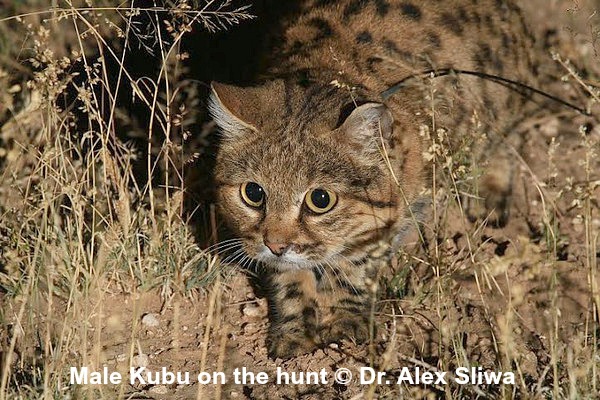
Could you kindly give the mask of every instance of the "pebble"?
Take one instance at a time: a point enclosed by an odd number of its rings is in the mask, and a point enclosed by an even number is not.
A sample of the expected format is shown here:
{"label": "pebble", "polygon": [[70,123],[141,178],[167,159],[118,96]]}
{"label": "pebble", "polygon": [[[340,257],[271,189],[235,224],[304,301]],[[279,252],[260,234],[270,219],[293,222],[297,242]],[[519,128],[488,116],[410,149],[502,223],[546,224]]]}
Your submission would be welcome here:
{"label": "pebble", "polygon": [[142,318],[142,324],[148,327],[156,327],[160,325],[160,323],[157,317],[157,314],[153,313],[147,313],[149,314],[145,314]]}
{"label": "pebble", "polygon": [[149,392],[156,394],[165,394],[169,393],[169,391],[167,387],[163,385],[158,385],[151,387],[149,390]]}
{"label": "pebble", "polygon": [[147,367],[149,363],[149,359],[148,355],[144,354],[139,354],[135,356],[134,356],[132,360],[132,366],[135,368],[143,367]]}
{"label": "pebble", "polygon": [[261,312],[262,313],[260,308],[257,304],[253,303],[249,303],[248,305],[247,303],[243,309],[243,313],[245,316],[252,317],[257,317],[261,316]]}
{"label": "pebble", "polygon": [[560,125],[558,118],[553,118],[540,125],[539,129],[538,127],[538,132],[546,138],[553,138],[557,136],[558,136]]}

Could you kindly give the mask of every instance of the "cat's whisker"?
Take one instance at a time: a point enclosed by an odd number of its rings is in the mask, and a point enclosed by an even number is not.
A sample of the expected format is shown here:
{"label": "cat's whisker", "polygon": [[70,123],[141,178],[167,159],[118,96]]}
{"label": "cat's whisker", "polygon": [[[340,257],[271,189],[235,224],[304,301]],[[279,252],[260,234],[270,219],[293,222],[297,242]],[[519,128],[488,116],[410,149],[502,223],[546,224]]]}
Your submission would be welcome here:
{"label": "cat's whisker", "polygon": [[250,260],[247,267],[246,271],[250,273],[254,276],[258,276],[260,263],[256,260],[250,257],[249,258]]}
{"label": "cat's whisker", "polygon": [[227,264],[227,268],[225,278],[224,276],[225,280],[226,281],[230,280],[234,273],[238,272],[239,270],[239,266],[236,262],[235,264]]}
{"label": "cat's whisker", "polygon": [[242,251],[241,255],[242,257],[235,261],[235,267],[238,269],[243,268],[241,269],[245,268],[245,264],[250,257],[245,251]]}
{"label": "cat's whisker", "polygon": [[[316,268],[318,268],[320,272],[323,276],[325,276],[328,281],[332,292],[335,293],[336,287],[333,282],[330,275],[328,270],[322,265],[324,264],[317,264]],[[327,266],[331,267],[328,263]]]}
{"label": "cat's whisker", "polygon": [[[353,292],[358,292],[357,288],[355,286],[352,281],[352,280],[344,270],[344,268],[335,268],[337,269],[335,270],[339,272],[339,275],[337,275],[338,278],[338,282],[341,286],[342,282],[339,278],[341,275],[344,280],[344,285],[349,285]],[[355,266],[355,264],[350,260],[345,257],[342,256],[345,260],[353,266]]]}
{"label": "cat's whisker", "polygon": [[240,261],[241,266],[244,270],[248,270],[252,264],[252,263],[254,260],[250,256],[246,254],[245,258],[243,258],[241,262]]}
{"label": "cat's whisker", "polygon": [[221,246],[225,247],[237,244],[242,244],[243,240],[239,238],[234,238],[232,239],[224,240],[214,244],[210,246],[205,249],[203,249],[204,252],[211,253],[217,248],[219,253],[222,250],[218,248]]}
{"label": "cat's whisker", "polygon": [[241,239],[239,238],[233,238],[221,241],[220,241],[211,245],[204,249],[202,250],[209,252],[220,246],[230,243],[234,243],[241,242]]}
{"label": "cat's whisker", "polygon": [[331,275],[329,278],[330,283],[331,287],[331,291],[335,294],[337,294],[337,292],[340,288],[340,282],[341,284],[340,275],[340,271],[331,264],[331,261],[325,261],[325,263],[329,268],[329,269],[333,275],[335,282],[331,280]]}
{"label": "cat's whisker", "polygon": [[241,270],[247,270],[249,265],[251,265],[251,264],[253,260],[247,253],[243,252],[242,254],[242,258],[238,261],[232,263],[228,263],[229,270],[228,273],[225,278],[226,280],[230,279],[233,274]]}
{"label": "cat's whisker", "polygon": [[222,263],[226,264],[230,264],[235,263],[237,259],[244,256],[245,254],[244,250],[241,247],[234,252],[226,257],[222,260]]}
{"label": "cat's whisker", "polygon": [[343,253],[345,251],[354,249],[352,247],[347,245],[343,243],[342,243],[338,245],[340,249],[336,252],[334,256],[330,256],[330,258],[335,257],[341,257],[352,263],[352,265],[355,265],[354,262],[350,261]]}
{"label": "cat's whisker", "polygon": [[352,266],[354,267],[357,266],[356,262],[352,260],[348,257],[342,254],[338,254],[337,256],[341,258],[347,262]]}
{"label": "cat's whisker", "polygon": [[248,265],[249,265],[254,261],[252,257],[247,254],[243,249],[238,249],[235,253],[228,257],[227,262],[229,265],[230,263],[234,270],[232,273],[241,269],[246,269]]}
{"label": "cat's whisker", "polygon": [[221,256],[223,256],[225,253],[230,252],[235,249],[237,250],[241,249],[243,250],[242,244],[241,243],[239,244],[231,244],[225,247],[224,247],[217,252],[216,251],[216,255]]}
{"label": "cat's whisker", "polygon": [[243,246],[242,248],[243,243],[229,243],[218,251],[213,253],[212,254],[219,257],[220,258],[222,262],[226,262],[227,259],[233,255],[231,254],[225,256],[225,254],[234,251],[234,254],[241,250],[243,251]]}

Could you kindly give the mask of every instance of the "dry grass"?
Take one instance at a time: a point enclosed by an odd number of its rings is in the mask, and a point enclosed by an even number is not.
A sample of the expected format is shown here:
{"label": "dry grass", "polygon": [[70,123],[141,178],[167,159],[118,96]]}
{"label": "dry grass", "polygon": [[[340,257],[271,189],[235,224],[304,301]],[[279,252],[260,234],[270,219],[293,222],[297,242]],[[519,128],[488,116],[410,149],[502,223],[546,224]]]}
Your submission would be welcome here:
{"label": "dry grass", "polygon": [[[62,398],[75,396],[77,391],[65,379],[69,364],[99,368],[102,363],[99,338],[107,315],[112,311],[105,306],[107,296],[116,293],[136,294],[158,289],[165,304],[184,296],[197,296],[206,283],[215,260],[198,248],[186,222],[183,205],[184,174],[187,160],[181,158],[183,138],[189,137],[186,109],[182,98],[191,93],[182,80],[184,55],[179,49],[182,37],[198,24],[209,30],[224,28],[250,17],[244,8],[234,9],[225,1],[192,10],[184,1],[170,7],[131,8],[95,3],[93,7],[60,1],[51,10],[41,3],[17,5],[0,16],[0,35],[4,38],[0,71],[0,120],[4,121],[0,143],[1,198],[0,212],[2,304],[1,322],[2,354],[0,398]],[[153,77],[139,77],[125,67],[133,45],[149,47],[158,53],[160,71]],[[121,90],[144,107],[151,120],[136,133],[149,140],[146,149],[127,142],[136,132],[122,133],[136,124],[124,114]],[[147,173],[153,180],[140,179],[134,168],[145,158]],[[89,396],[113,397],[105,389]],[[128,360],[138,352],[132,339]],[[150,24],[151,30],[141,25],[142,21]],[[133,340],[139,327],[130,332]]]}
{"label": "dry grass", "polygon": [[[227,368],[240,360],[229,358],[227,344],[234,330],[226,321],[242,326],[230,306],[253,304],[255,300],[226,295],[228,282],[220,277],[218,260],[197,246],[183,201],[190,165],[196,156],[190,150],[191,124],[199,122],[196,87],[185,80],[187,54],[181,50],[181,42],[194,26],[212,30],[228,27],[250,17],[245,8],[233,9],[227,1],[202,3],[206,7],[193,7],[184,2],[145,9],[60,1],[51,9],[41,2],[15,3],[0,13],[0,398],[112,398],[151,393],[126,385],[86,387],[68,385],[69,366],[128,368],[145,364],[143,354],[161,355],[144,348],[149,332],[139,321],[153,300],[168,324],[169,350],[175,349],[175,367],[185,367],[183,359],[198,358],[197,371]],[[431,158],[437,167],[432,190],[433,218],[424,230],[427,243],[417,239],[397,256],[397,273],[384,281],[388,296],[375,318],[385,339],[370,346],[364,359],[356,358],[387,372],[408,365],[434,371],[477,366],[516,372],[517,384],[498,388],[450,385],[446,387],[388,386],[355,387],[342,396],[359,398],[411,397],[594,398],[600,389],[598,254],[600,168],[598,127],[562,138],[555,135],[537,156],[546,167],[535,171],[526,160],[519,163],[522,201],[514,217],[522,223],[498,235],[480,223],[468,224],[460,200],[460,186],[478,172],[464,166],[470,154],[448,155],[443,132],[434,132]],[[557,78],[556,88],[589,100],[591,110],[597,110],[599,72],[593,53],[575,66],[556,56],[566,83]],[[152,76],[137,76],[129,59],[135,46],[154,53],[160,69]],[[228,388],[198,388],[189,397],[226,397]],[[199,328],[189,345],[199,353],[187,352],[182,344],[192,316]],[[583,42],[595,49],[598,27],[592,17]],[[291,369],[319,369],[303,357]],[[540,130],[553,128],[557,114],[539,122]],[[130,115],[128,105],[132,98],[145,118]],[[209,231],[216,232],[217,222],[209,209]],[[568,129],[580,123],[570,113]],[[569,169],[563,165],[571,157],[579,157]],[[247,346],[254,352],[257,342],[248,340]],[[427,340],[431,349],[417,348]],[[434,327],[425,335],[423,325]],[[350,353],[362,351],[351,345]]]}

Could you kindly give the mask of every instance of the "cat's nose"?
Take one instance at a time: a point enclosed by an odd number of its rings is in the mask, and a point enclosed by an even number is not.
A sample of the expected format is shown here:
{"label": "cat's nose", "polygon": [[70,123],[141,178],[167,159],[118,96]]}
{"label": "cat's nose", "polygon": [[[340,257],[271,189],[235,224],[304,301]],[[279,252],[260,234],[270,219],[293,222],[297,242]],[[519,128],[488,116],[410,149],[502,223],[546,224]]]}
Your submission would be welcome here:
{"label": "cat's nose", "polygon": [[283,255],[290,247],[291,246],[290,244],[282,243],[277,243],[269,242],[265,238],[264,243],[274,255],[279,256]]}

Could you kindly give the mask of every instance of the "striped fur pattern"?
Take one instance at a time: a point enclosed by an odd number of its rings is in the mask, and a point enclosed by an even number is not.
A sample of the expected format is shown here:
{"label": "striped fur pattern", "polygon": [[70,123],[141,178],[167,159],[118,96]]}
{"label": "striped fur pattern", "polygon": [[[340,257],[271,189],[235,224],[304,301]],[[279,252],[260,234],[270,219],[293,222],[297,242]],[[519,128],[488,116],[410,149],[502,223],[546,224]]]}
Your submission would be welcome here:
{"label": "striped fur pattern", "polygon": [[[263,264],[270,272],[271,327],[267,343],[272,357],[291,357],[343,338],[367,339],[369,311],[375,294],[376,252],[390,254],[389,242],[422,219],[426,202],[423,194],[428,185],[429,170],[425,132],[447,131],[452,143],[463,143],[469,129],[473,129],[473,115],[478,115],[478,128],[495,144],[509,136],[524,113],[524,98],[497,84],[479,78],[455,75],[433,80],[413,78],[384,104],[379,94],[397,82],[423,71],[448,68],[487,72],[532,85],[536,64],[529,55],[533,40],[517,7],[509,0],[487,0],[403,1],[397,0],[306,0],[303,14],[286,28],[284,41],[263,84],[246,88],[214,83],[210,109],[223,134],[216,170],[220,209],[225,220],[239,238],[245,255]],[[480,180],[487,213],[495,212],[500,220],[505,216],[510,184],[510,159],[495,145],[487,145],[472,152],[479,162],[492,168]],[[336,201],[326,212],[315,212],[310,206],[314,190],[316,202]]]}

